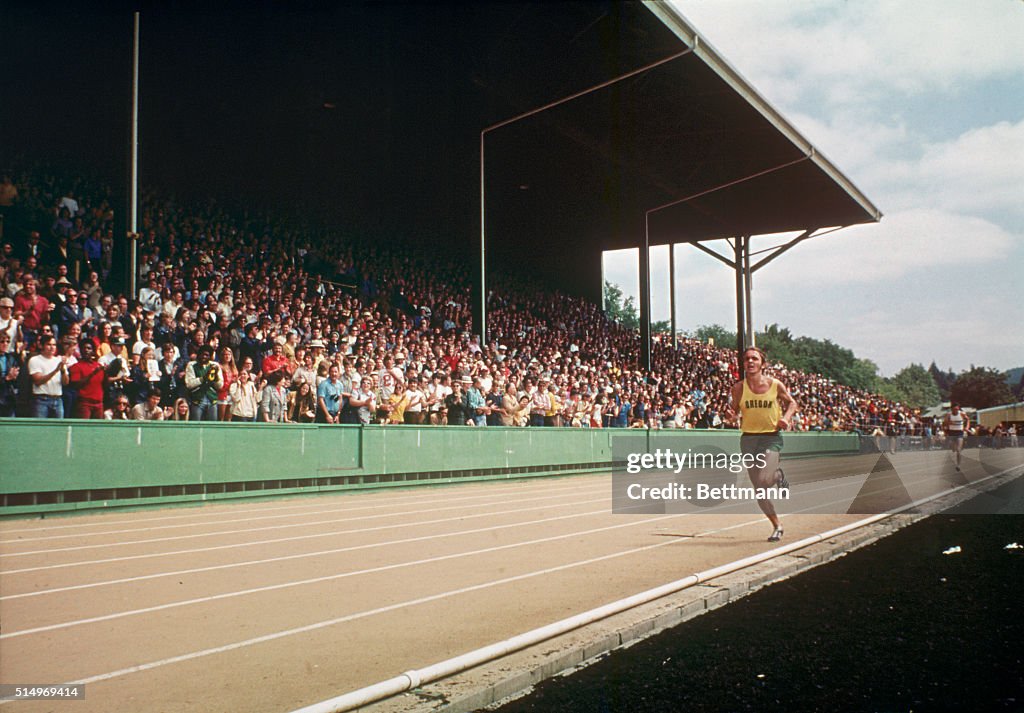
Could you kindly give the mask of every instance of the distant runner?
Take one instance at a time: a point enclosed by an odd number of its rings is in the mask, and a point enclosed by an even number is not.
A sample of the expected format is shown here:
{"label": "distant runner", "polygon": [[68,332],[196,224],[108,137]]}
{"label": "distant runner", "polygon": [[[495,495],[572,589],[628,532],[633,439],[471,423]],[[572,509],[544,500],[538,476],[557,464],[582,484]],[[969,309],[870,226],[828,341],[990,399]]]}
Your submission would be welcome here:
{"label": "distant runner", "polygon": [[[741,442],[741,453],[752,455],[765,454],[765,464],[763,468],[748,468],[748,475],[755,488],[780,487],[790,487],[779,464],[783,440],[780,432],[789,428],[791,420],[798,407],[785,385],[762,372],[767,363],[765,352],[755,347],[750,347],[743,352],[745,378],[732,387],[731,406],[726,413],[734,420],[738,409],[742,431]],[[771,500],[763,499],[756,502],[775,528],[767,541],[772,542],[779,541],[783,535],[783,530]]]}
{"label": "distant runner", "polygon": [[960,409],[959,404],[954,402],[951,406],[951,412],[947,414],[944,420],[944,429],[952,451],[955,455],[956,468],[957,472],[961,470],[961,455],[964,442],[964,438],[969,426],[969,419]]}

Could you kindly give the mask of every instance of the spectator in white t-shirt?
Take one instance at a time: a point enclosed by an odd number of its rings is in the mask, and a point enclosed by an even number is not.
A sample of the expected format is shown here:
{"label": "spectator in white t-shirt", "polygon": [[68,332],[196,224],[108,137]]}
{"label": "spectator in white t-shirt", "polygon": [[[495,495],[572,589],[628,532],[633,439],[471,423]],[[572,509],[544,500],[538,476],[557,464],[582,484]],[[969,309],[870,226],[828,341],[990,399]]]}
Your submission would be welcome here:
{"label": "spectator in white t-shirt", "polygon": [[32,384],[32,415],[36,418],[64,418],[62,397],[63,393],[63,386],[69,383],[67,356],[57,356],[57,342],[54,336],[43,334],[38,339],[40,353],[30,358],[28,363],[29,373]]}

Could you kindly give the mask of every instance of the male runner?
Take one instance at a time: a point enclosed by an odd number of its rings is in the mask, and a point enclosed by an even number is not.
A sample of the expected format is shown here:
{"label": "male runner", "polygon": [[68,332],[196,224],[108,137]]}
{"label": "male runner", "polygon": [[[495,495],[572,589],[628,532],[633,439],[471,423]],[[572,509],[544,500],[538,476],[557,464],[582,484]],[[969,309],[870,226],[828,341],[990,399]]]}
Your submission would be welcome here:
{"label": "male runner", "polygon": [[944,420],[944,429],[952,451],[955,455],[956,469],[959,473],[961,462],[961,455],[963,447],[965,435],[969,426],[969,420],[965,413],[962,412],[958,403],[955,402],[951,404],[951,411],[946,416]]}
{"label": "male runner", "polygon": [[[780,431],[788,429],[792,418],[799,408],[784,384],[763,372],[767,362],[765,352],[755,347],[749,347],[743,353],[744,378],[732,387],[731,406],[726,413],[734,419],[738,409],[742,429],[741,450],[744,455],[764,456],[764,467],[748,467],[748,475],[755,488],[776,486],[786,488],[790,487],[778,462],[783,443]],[[772,542],[779,541],[784,532],[771,500],[763,499],[756,502],[775,528],[767,541]]]}

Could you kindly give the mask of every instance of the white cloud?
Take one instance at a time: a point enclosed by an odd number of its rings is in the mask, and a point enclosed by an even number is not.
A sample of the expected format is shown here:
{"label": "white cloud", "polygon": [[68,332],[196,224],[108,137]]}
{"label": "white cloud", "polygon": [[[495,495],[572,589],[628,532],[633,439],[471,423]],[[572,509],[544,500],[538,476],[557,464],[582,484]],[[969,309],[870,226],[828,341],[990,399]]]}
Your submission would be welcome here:
{"label": "white cloud", "polygon": [[718,0],[675,0],[682,13],[771,100],[789,106],[799,95],[817,91],[833,106],[874,101],[881,93],[955,92],[981,79],[1007,77],[1024,71],[1024,53],[1020,49],[1020,38],[1024,36],[1024,4],[1005,0],[989,0],[966,3],[958,0],[859,0],[855,2],[793,2],[789,0],[746,0],[737,3]]}
{"label": "white cloud", "polygon": [[[796,281],[810,286],[865,283],[880,280],[896,280],[914,271],[927,270],[940,266],[996,263],[1014,247],[1014,237],[1004,229],[982,218],[961,215],[940,209],[918,208],[892,214],[878,224],[851,227],[833,234],[809,240],[795,248],[794,252],[758,273],[758,281],[767,288]],[[763,246],[755,240],[754,250]]]}
{"label": "white cloud", "polygon": [[988,210],[1001,210],[1024,215],[1024,204],[1021,200],[1021,188],[1024,184],[1024,119],[1016,123],[1002,122],[994,126],[977,128],[962,135],[954,141],[928,146],[923,157],[915,168],[918,187],[928,192],[929,199],[953,209],[972,213]]}
{"label": "white cloud", "polygon": [[[1020,344],[1024,342],[1024,328],[1016,321],[1003,321],[1000,330],[993,330],[991,315],[997,321],[1006,314],[1006,304],[998,297],[973,298],[968,308],[964,297],[945,285],[937,285],[934,291],[908,291],[896,302],[885,303],[886,297],[869,292],[850,294],[844,303],[839,299],[829,300],[822,317],[788,324],[794,333],[830,339],[853,351],[860,358],[867,358],[879,365],[882,376],[891,376],[913,362],[927,366],[934,360],[940,368],[961,372],[974,365],[1005,369],[1020,365]],[[843,313],[841,323],[837,324],[826,315],[830,307]]]}

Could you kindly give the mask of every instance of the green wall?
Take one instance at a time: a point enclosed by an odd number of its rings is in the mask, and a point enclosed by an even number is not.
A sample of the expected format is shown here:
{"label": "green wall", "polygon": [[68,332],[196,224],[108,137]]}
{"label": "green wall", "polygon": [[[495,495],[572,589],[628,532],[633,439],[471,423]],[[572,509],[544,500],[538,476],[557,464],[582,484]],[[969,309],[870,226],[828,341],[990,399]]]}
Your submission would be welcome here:
{"label": "green wall", "polygon": [[[0,516],[268,495],[475,480],[611,471],[614,441],[620,454],[626,441],[629,450],[654,449],[668,443],[678,450],[681,443],[726,449],[737,448],[738,434],[734,431],[648,431],[614,429],[333,426],[281,424],[61,421],[0,419],[0,443],[4,443],[0,479]],[[801,433],[786,435],[785,457],[858,451],[858,438],[849,434]]]}

